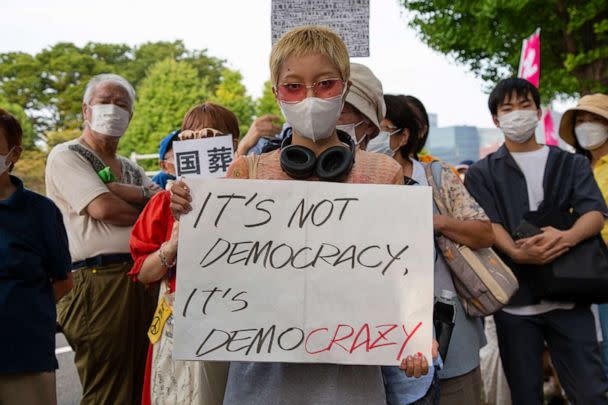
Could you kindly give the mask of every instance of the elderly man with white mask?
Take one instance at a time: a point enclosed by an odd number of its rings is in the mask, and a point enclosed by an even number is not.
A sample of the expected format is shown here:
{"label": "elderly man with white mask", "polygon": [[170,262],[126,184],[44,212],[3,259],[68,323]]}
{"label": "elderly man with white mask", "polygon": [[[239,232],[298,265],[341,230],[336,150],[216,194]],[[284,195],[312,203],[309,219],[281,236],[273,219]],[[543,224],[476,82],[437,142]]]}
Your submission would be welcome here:
{"label": "elderly man with white mask", "polygon": [[62,212],[69,240],[74,282],[74,289],[57,304],[58,321],[75,353],[75,362],[83,388],[82,404],[134,404],[140,402],[147,349],[146,331],[151,321],[156,301],[152,289],[146,290],[138,283],[131,282],[127,275],[133,263],[128,249],[131,229],[146,202],[159,189],[146,177],[142,168],[125,158],[117,155],[117,147],[130,122],[136,94],[129,82],[116,74],[102,74],[92,78],[86,88],[83,100],[84,129],[80,138],[55,146],[49,155],[46,168],[46,187],[48,197],[53,200]]}

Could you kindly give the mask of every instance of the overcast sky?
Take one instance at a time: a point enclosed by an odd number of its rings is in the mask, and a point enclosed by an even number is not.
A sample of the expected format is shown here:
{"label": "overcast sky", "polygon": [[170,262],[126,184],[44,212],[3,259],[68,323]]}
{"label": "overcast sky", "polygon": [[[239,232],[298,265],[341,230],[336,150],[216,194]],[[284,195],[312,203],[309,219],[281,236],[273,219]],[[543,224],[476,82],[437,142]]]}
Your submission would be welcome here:
{"label": "overcast sky", "polygon": [[[151,41],[183,39],[189,49],[207,49],[210,55],[226,59],[230,67],[238,70],[244,75],[244,82],[250,94],[255,97],[261,94],[263,82],[269,78],[268,59],[270,48],[270,0],[175,0],[171,1],[143,0],[109,0],[94,2],[67,0],[1,0],[0,52],[15,51],[34,53],[57,42],[68,41],[81,46],[90,41],[99,42],[136,44]],[[432,51],[417,38],[415,32],[407,26],[407,16],[397,0],[370,0],[370,57],[353,59],[369,66],[382,81],[386,93],[411,94],[421,99],[428,111],[438,114],[439,126],[462,125],[493,126],[486,104],[488,95],[483,92],[483,82],[446,56]],[[553,104],[557,110],[564,110],[570,103]]]}

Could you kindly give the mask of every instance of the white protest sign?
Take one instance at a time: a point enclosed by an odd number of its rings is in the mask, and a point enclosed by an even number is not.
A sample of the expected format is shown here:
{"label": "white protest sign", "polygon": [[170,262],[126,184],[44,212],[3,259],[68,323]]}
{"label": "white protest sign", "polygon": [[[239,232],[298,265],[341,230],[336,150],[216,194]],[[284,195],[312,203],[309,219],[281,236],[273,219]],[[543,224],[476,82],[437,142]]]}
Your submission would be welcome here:
{"label": "white protest sign", "polygon": [[225,177],[227,170],[234,158],[232,135],[219,136],[173,142],[174,159],[177,177],[183,176],[187,178],[193,176],[216,177],[216,178]]}
{"label": "white protest sign", "polygon": [[180,219],[176,298],[174,312],[174,360],[201,360],[344,363],[348,364],[397,365],[408,355],[420,352],[431,360],[433,289],[433,238],[431,188],[382,185],[361,185],[319,182],[212,179],[193,178],[188,180],[193,199],[193,211]]}
{"label": "white protest sign", "polygon": [[351,57],[369,57],[369,0],[272,0],[272,13],[271,17],[272,39],[273,44],[285,33],[293,28],[305,25],[319,25],[329,27],[339,35],[347,46]]}

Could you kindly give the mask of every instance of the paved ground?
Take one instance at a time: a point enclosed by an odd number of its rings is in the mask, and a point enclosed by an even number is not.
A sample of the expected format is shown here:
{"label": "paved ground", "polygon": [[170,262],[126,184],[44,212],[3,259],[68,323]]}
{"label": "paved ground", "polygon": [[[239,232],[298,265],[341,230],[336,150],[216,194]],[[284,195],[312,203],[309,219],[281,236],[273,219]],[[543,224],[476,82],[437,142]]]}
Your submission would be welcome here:
{"label": "paved ground", "polygon": [[56,373],[57,385],[57,391],[58,405],[78,405],[82,391],[80,383],[74,364],[74,355],[64,337],[62,334],[56,334],[56,354],[59,364],[59,368]]}

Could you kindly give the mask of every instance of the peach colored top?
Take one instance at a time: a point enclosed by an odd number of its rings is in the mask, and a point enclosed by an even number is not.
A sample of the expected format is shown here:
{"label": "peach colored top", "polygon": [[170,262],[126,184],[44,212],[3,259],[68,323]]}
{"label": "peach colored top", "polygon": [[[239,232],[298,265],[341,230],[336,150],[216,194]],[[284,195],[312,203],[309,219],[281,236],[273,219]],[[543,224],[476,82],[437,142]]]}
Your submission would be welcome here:
{"label": "peach colored top", "polygon": [[[358,150],[356,155],[355,162],[351,171],[343,183],[349,183],[372,184],[403,184],[403,177],[401,166],[393,159],[385,155]],[[258,165],[256,179],[267,180],[289,180],[293,179],[282,171],[280,163],[280,150],[276,150],[271,152],[260,155],[260,159]],[[248,157],[240,157],[228,168],[227,178],[242,179],[250,179],[247,158]],[[314,176],[306,180],[310,181],[319,181],[318,177]]]}

